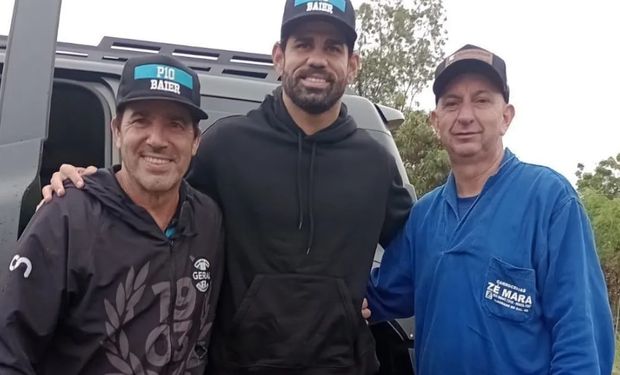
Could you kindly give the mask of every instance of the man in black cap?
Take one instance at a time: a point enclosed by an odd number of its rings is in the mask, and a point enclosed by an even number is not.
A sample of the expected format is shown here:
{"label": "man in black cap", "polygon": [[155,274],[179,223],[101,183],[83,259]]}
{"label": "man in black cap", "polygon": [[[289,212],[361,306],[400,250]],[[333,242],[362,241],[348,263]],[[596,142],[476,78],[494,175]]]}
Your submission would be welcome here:
{"label": "man in black cap", "polygon": [[[321,375],[338,374],[359,375],[376,373],[378,367],[373,338],[360,312],[368,276],[377,243],[387,244],[404,222],[413,201],[402,183],[393,157],[363,130],[358,129],[341,100],[346,87],[355,78],[359,65],[359,56],[352,51],[356,38],[354,8],[349,0],[286,0],[280,41],[272,48],[275,67],[282,76],[282,85],[266,98],[259,108],[247,114],[223,119],[215,123],[204,134],[188,180],[195,187],[213,197],[223,210],[227,234],[226,253],[227,270],[210,350],[210,374],[280,374]],[[81,179],[75,170],[55,176],[56,183],[64,175],[68,175],[77,183]],[[62,190],[59,183],[54,191]]]}
{"label": "man in black cap", "polygon": [[211,329],[224,268],[222,215],[218,207],[209,197],[191,188],[183,179],[199,143],[198,120],[208,117],[200,107],[200,84],[196,74],[173,57],[150,55],[128,60],[124,67],[117,95],[117,113],[111,124],[115,144],[122,156],[122,164],[87,176],[83,191],[67,185],[65,198],[55,200],[40,208],[20,238],[8,271],[2,273],[0,296],[0,374],[203,374]]}
{"label": "man in black cap", "polygon": [[474,45],[466,45],[445,59],[437,68],[433,87],[437,105],[431,116],[432,125],[449,155],[452,170],[447,183],[422,197],[413,208],[406,225],[386,249],[380,268],[373,270],[367,296],[373,319],[384,320],[416,315],[416,374],[610,374],[614,356],[614,337],[606,287],[596,251],[590,224],[576,192],[565,178],[548,168],[521,162],[511,151],[504,147],[502,139],[516,112],[510,103],[505,62],[498,56]]}
{"label": "man in black cap", "polygon": [[188,180],[194,186],[215,198],[222,207],[227,233],[227,269],[211,347],[211,374],[290,374],[311,375],[348,374],[353,375],[374,374],[378,369],[373,338],[359,311],[377,242],[387,243],[406,218],[412,200],[403,185],[392,156],[354,123],[341,101],[347,84],[353,81],[359,66],[359,56],[352,51],[356,38],[354,8],[349,0],[320,1],[288,0],[285,5],[280,40],[273,48],[273,61],[282,78],[282,86],[268,96],[258,109],[243,116],[220,120],[204,134]]}

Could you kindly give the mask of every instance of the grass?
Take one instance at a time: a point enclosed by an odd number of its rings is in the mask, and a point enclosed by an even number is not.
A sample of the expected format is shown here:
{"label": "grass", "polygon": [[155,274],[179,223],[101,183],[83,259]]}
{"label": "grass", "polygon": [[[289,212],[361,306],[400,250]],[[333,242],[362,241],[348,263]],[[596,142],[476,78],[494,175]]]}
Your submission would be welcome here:
{"label": "grass", "polygon": [[614,360],[614,364],[612,372],[612,375],[620,375],[620,339],[619,341],[617,337],[616,339],[615,356]]}

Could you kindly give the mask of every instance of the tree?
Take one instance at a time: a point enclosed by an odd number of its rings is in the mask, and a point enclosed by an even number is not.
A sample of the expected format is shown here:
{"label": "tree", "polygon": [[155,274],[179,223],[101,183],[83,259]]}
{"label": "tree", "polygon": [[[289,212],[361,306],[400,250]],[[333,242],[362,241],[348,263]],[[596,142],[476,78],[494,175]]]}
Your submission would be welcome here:
{"label": "tree", "polygon": [[591,222],[595,237],[597,250],[605,276],[610,302],[615,315],[618,310],[618,304],[620,301],[620,197],[616,197],[611,199],[604,194],[589,187],[581,189],[582,200]]}
{"label": "tree", "polygon": [[593,172],[584,172],[584,166],[580,162],[576,174],[578,178],[577,187],[582,199],[585,208],[591,222],[595,237],[598,254],[604,271],[609,293],[609,297],[614,312],[618,310],[617,305],[620,301],[620,153],[615,158],[611,157],[600,162]]}
{"label": "tree", "polygon": [[395,137],[395,141],[407,170],[408,177],[415,187],[417,195],[421,196],[429,191],[445,182],[450,168],[447,152],[442,147],[437,137],[430,126],[428,116],[424,111],[407,111],[405,115],[406,119],[404,123],[397,131]]}
{"label": "tree", "polygon": [[362,62],[362,66],[355,83],[356,93],[376,102],[402,110],[412,107],[412,99],[425,88],[432,77],[436,66],[443,55],[446,33],[443,26],[445,19],[442,0],[368,0],[357,9],[359,32],[358,44]]}
{"label": "tree", "polygon": [[607,158],[606,160],[600,161],[594,172],[595,173],[584,172],[584,165],[579,162],[576,174],[578,178],[577,184],[579,192],[583,192],[585,189],[590,188],[610,198],[620,197],[620,152],[615,158],[611,157]]}
{"label": "tree", "polygon": [[404,112],[406,120],[394,134],[395,140],[407,170],[409,178],[416,188],[416,193],[420,196],[445,182],[449,169],[447,154],[443,149],[428,123],[428,115],[422,111],[413,110],[413,98],[425,88],[433,77],[434,70],[443,55],[446,34],[443,24],[445,19],[442,0],[368,0],[357,9],[359,32],[358,44],[362,61],[361,68],[355,82],[355,89],[358,94],[366,97],[374,102],[391,106]]}
{"label": "tree", "polygon": [[601,260],[604,263],[615,258],[619,258],[620,252],[620,197],[610,198],[601,192],[589,187],[580,189],[583,203],[591,222],[595,234],[598,253]]}

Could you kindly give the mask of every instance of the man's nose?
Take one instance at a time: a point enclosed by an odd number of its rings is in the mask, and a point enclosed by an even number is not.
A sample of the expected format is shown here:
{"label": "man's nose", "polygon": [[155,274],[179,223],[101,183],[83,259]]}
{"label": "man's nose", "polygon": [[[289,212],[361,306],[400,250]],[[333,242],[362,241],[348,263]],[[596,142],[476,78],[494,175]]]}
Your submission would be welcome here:
{"label": "man's nose", "polygon": [[464,102],[460,107],[458,112],[457,121],[464,124],[469,124],[473,122],[474,120],[474,113],[472,103],[466,102]]}
{"label": "man's nose", "polygon": [[157,149],[161,148],[166,147],[167,143],[166,128],[165,124],[159,119],[155,119],[153,123],[149,128],[149,133],[147,139],[147,144],[152,147]]}
{"label": "man's nose", "polygon": [[319,48],[315,48],[310,54],[307,61],[310,66],[317,68],[322,68],[326,66],[327,64],[326,54],[320,49]]}

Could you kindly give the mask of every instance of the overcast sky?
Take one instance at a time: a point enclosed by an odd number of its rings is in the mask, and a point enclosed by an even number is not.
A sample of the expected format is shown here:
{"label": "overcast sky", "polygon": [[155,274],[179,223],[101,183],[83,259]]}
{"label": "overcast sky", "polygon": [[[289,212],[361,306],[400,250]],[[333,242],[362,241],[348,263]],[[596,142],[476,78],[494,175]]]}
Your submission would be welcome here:
{"label": "overcast sky", "polygon": [[[448,40],[445,53],[450,53],[466,43],[472,43],[491,50],[506,60],[512,102],[516,108],[516,117],[504,141],[522,160],[552,167],[574,182],[577,162],[583,162],[588,169],[593,169],[597,162],[620,152],[620,65],[617,59],[620,54],[620,2],[609,0],[573,1],[543,0],[443,0],[447,18]],[[104,35],[269,54],[279,35],[279,27],[283,4],[282,0],[246,0],[226,1],[204,0],[63,0],[58,40],[76,43],[97,44]],[[14,0],[0,0],[0,35],[8,34]],[[423,109],[431,110],[435,102],[428,89],[418,98]],[[357,7],[364,0],[352,0]]]}

